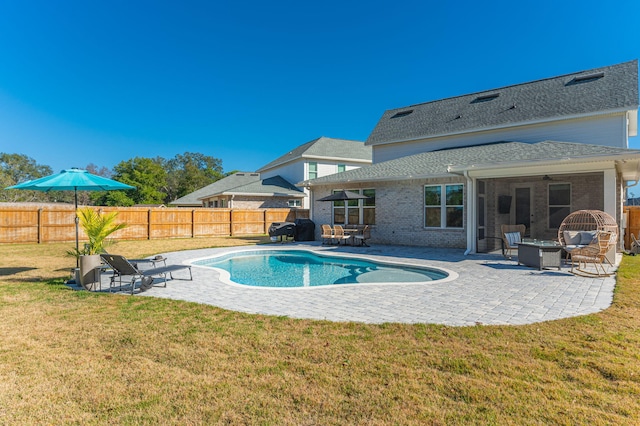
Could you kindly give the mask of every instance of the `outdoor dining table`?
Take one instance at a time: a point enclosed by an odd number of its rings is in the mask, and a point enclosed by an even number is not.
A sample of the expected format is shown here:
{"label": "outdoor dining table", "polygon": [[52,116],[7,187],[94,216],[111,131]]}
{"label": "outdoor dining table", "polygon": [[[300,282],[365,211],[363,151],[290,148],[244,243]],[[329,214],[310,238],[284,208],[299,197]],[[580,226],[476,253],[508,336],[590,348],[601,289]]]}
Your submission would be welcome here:
{"label": "outdoor dining table", "polygon": [[350,245],[354,245],[355,241],[354,236],[362,233],[362,229],[354,228],[343,228],[344,232],[344,234],[348,236],[350,240],[348,240]]}

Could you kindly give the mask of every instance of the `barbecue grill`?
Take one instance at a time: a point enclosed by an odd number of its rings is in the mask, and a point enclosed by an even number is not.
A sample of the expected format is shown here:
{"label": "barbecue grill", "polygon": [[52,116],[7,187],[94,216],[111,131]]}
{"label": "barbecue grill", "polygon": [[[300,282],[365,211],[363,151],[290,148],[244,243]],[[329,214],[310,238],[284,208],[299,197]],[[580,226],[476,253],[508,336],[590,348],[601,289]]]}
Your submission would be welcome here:
{"label": "barbecue grill", "polygon": [[292,240],[295,236],[295,230],[296,226],[295,223],[289,222],[283,222],[279,223],[272,223],[268,229],[268,233],[271,238],[280,237],[281,242],[282,240],[291,238]]}

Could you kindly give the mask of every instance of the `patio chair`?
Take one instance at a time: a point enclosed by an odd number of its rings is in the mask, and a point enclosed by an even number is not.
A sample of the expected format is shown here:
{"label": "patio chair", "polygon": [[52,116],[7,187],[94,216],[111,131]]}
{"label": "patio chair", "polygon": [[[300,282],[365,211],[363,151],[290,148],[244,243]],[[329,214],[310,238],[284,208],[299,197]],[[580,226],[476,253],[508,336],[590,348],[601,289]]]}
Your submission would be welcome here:
{"label": "patio chair", "polygon": [[339,242],[344,241],[346,246],[347,241],[351,239],[351,236],[345,234],[344,229],[341,225],[334,225],[333,239],[337,242],[338,246],[341,243]]}
{"label": "patio chair", "polygon": [[165,288],[167,281],[167,275],[174,280],[172,273],[176,271],[187,269],[189,270],[190,280],[192,280],[191,266],[187,265],[172,265],[142,270],[125,258],[124,256],[111,254],[102,254],[101,256],[105,263],[113,269],[114,273],[110,279],[110,291],[115,285],[116,276],[122,285],[122,276],[131,276],[131,294],[134,294],[136,280],[140,280],[139,291],[143,292],[154,286],[154,276],[162,277]]}
{"label": "patio chair", "polygon": [[[605,277],[611,275],[605,268],[605,264],[612,265],[607,258],[607,253],[612,244],[615,244],[614,233],[600,231],[589,245],[572,250],[571,255],[571,274],[594,277]],[[592,270],[587,269],[587,265],[594,265]]]}
{"label": "patio chair", "polygon": [[330,225],[326,224],[322,224],[324,225],[321,225],[321,232],[322,244],[324,245],[327,240],[329,244],[332,243],[334,237],[333,232]]}
{"label": "patio chair", "polygon": [[640,253],[640,241],[638,241],[633,233],[630,234],[631,240],[631,245],[630,254],[635,255],[639,253]]}
{"label": "patio chair", "polygon": [[369,225],[365,225],[362,229],[362,233],[353,236],[354,240],[358,243],[360,243],[357,245],[365,246],[369,247],[365,240],[367,240],[371,238],[370,230],[370,226]]}
{"label": "patio chair", "polygon": [[522,242],[522,239],[526,230],[526,226],[524,224],[512,225],[503,224],[501,227],[501,231],[503,243],[502,252],[503,256],[508,259],[511,259],[512,251],[518,249],[518,243]]}

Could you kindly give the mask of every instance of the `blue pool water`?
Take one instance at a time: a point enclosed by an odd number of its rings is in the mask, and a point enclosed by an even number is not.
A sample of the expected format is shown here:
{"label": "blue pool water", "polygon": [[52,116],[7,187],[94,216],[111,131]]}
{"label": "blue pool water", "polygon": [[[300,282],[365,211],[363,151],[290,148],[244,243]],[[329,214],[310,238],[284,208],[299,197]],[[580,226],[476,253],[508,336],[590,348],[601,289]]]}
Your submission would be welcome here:
{"label": "blue pool water", "polygon": [[229,272],[231,282],[250,286],[278,288],[310,287],[332,285],[366,283],[401,283],[434,281],[448,277],[446,272],[429,268],[397,266],[359,259],[334,256],[317,255],[311,252],[299,250],[264,250],[232,253],[218,257],[194,261],[195,265],[217,268]]}

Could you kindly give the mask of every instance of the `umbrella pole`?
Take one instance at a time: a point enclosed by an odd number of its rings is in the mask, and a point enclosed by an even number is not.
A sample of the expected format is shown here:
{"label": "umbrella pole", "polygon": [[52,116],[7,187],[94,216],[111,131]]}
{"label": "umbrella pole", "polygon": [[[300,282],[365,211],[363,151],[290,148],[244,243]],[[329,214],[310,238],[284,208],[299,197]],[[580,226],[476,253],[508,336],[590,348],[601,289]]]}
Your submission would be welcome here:
{"label": "umbrella pole", "polygon": [[75,197],[75,208],[74,212],[75,216],[75,235],[76,255],[76,260],[77,264],[76,267],[79,268],[79,218],[77,214],[78,204],[77,188],[78,187],[74,188]]}

